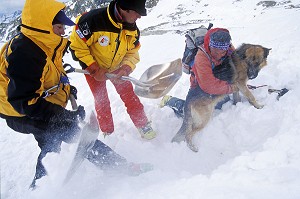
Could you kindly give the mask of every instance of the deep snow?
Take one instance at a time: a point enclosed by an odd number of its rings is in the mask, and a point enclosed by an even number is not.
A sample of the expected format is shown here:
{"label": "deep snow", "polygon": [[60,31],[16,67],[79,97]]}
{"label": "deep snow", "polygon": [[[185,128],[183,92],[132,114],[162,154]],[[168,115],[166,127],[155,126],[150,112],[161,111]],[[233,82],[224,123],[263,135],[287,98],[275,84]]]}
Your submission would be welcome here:
{"label": "deep snow", "polygon": [[[170,108],[157,108],[161,99],[151,99],[141,98],[147,114],[152,121],[152,125],[159,135],[154,140],[146,141],[141,138],[129,118],[119,97],[111,84],[109,84],[109,93],[115,124],[115,132],[105,139],[99,134],[100,139],[130,161],[139,162],[148,162],[154,164],[154,170],[136,177],[103,172],[87,161],[85,161],[69,184],[62,188],[61,184],[77,144],[63,144],[61,154],[48,154],[44,161],[50,175],[38,181],[39,188],[34,191],[27,190],[34,174],[36,160],[39,150],[33,136],[16,133],[7,127],[5,121],[1,119],[0,153],[1,157],[1,199],[37,199],[43,198],[80,199],[84,198],[93,199],[124,199],[128,198],[185,199],[199,198],[222,199],[296,199],[300,198],[300,121],[300,106],[298,101],[300,96],[300,70],[298,58],[300,50],[299,28],[300,8],[286,9],[286,5],[280,5],[270,8],[256,5],[259,1],[198,0],[160,0],[159,4],[137,23],[142,31],[150,26],[157,30],[169,30],[167,34],[145,36],[141,36],[140,62],[131,76],[139,78],[146,69],[152,65],[169,62],[182,56],[184,48],[184,34],[178,34],[186,29],[208,24],[208,19],[216,27],[224,27],[230,29],[235,47],[243,43],[259,44],[272,49],[268,59],[268,66],[264,68],[256,79],[248,82],[252,85],[269,85],[252,91],[259,102],[265,105],[263,109],[258,110],[253,107],[243,98],[243,102],[233,106],[228,103],[224,105],[222,111],[216,111],[207,127],[195,136],[195,142],[199,148],[199,152],[195,153],[188,149],[185,143],[178,144],[169,142],[180,127],[182,120],[176,117]],[[84,105],[89,115],[93,108],[93,97],[82,74],[70,74],[71,82],[78,88],[78,104]],[[168,94],[184,98],[189,88],[189,76],[184,74]],[[289,88],[289,92],[277,101],[277,94],[268,94],[268,88]],[[69,54],[65,57],[65,61],[79,68]],[[299,5],[299,0],[292,0],[290,4]],[[204,23],[195,22],[202,19]]]}

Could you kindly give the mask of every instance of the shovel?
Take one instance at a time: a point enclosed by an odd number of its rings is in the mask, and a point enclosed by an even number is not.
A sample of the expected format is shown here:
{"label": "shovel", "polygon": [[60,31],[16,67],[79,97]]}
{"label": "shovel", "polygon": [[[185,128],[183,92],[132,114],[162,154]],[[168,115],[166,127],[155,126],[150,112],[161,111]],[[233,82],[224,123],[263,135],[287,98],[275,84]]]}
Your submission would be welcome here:
{"label": "shovel", "polygon": [[[148,83],[140,81],[132,77],[128,76],[122,76],[121,79],[125,81],[130,81],[135,85],[142,87],[151,87],[155,85],[152,83]],[[63,66],[66,72],[67,73],[76,72],[78,73],[89,74],[89,72],[85,70],[79,69],[73,67],[69,64],[64,64],[64,66]],[[105,74],[108,79],[113,78],[116,76],[115,74],[107,73]]]}
{"label": "shovel", "polygon": [[[122,76],[121,79],[125,81],[130,81],[135,85],[140,87],[144,87],[147,88],[155,86],[156,83],[149,83],[141,81],[138,80],[132,77],[128,76]],[[116,76],[115,74],[107,73],[105,74],[108,79],[114,78]]]}
{"label": "shovel", "polygon": [[[134,92],[141,97],[150,98],[154,99],[159,98],[167,94],[173,87],[180,78],[182,74],[182,63],[180,58],[175,60],[167,63],[162,64],[154,65],[148,68],[142,75],[139,80],[129,76],[122,76],[121,79],[123,80],[130,81],[135,84],[135,88]],[[107,77],[110,78],[114,76],[114,74],[106,74]]]}
{"label": "shovel", "polygon": [[181,59],[177,59],[173,61],[168,63],[167,63],[156,65],[154,65],[150,67],[144,72],[139,80],[141,82],[147,83],[150,84],[154,84],[150,87],[144,87],[137,85],[136,85],[135,89],[135,93],[141,97],[150,98],[154,99],[159,98],[167,94],[173,87],[180,78],[182,74],[182,64]]}
{"label": "shovel", "polygon": [[[121,79],[127,81],[131,81],[135,86],[135,92],[138,96],[142,97],[155,99],[163,96],[167,94],[173,87],[180,78],[182,74],[182,63],[180,58],[173,61],[166,63],[162,64],[154,65],[150,67],[144,72],[139,80],[129,76],[122,76]],[[74,72],[89,74],[87,71],[79,69],[74,68],[69,64],[65,64],[64,67],[67,73]],[[115,74],[106,73],[107,78],[114,78]]]}
{"label": "shovel", "polygon": [[[76,151],[75,155],[68,170],[64,179],[64,185],[65,183],[66,185],[76,172],[86,157],[86,156],[88,152],[93,146],[98,136],[99,132],[98,125],[91,125],[91,123],[86,122],[83,120],[81,121],[80,121],[83,126],[80,137],[79,138],[79,142]],[[73,110],[77,110],[78,107],[75,98],[73,94],[70,95],[70,99],[71,105]],[[92,112],[90,116],[90,122],[94,122],[97,120],[96,116],[94,112]]]}

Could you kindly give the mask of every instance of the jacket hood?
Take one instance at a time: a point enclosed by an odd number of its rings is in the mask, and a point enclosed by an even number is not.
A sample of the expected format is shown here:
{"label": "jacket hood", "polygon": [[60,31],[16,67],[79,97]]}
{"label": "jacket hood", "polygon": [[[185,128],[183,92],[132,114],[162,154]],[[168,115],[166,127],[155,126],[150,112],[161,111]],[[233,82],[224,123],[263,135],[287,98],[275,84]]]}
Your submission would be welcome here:
{"label": "jacket hood", "polygon": [[204,38],[204,45],[205,51],[209,53],[210,55],[209,44],[210,38],[212,34],[218,31],[224,31],[229,33],[229,31],[227,29],[223,28],[212,28],[214,29],[210,29],[206,34]]}
{"label": "jacket hood", "polygon": [[63,3],[52,0],[26,0],[22,13],[22,18],[21,32],[32,40],[43,49],[47,48],[50,49],[58,45],[61,39],[61,37],[57,35],[53,32],[52,22],[57,13],[61,10],[65,8],[65,6]]}

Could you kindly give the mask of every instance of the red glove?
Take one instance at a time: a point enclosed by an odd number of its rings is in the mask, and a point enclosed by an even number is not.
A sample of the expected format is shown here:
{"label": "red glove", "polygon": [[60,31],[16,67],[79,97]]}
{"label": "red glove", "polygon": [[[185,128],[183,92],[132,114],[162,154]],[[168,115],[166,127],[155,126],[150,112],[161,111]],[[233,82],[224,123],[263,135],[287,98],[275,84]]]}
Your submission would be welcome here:
{"label": "red glove", "polygon": [[113,74],[117,75],[116,76],[115,79],[118,79],[122,77],[123,76],[128,76],[132,71],[131,67],[127,65],[122,65],[120,68],[113,72]]}
{"label": "red glove", "polygon": [[115,77],[109,79],[116,84],[122,84],[124,80],[121,79],[122,76],[128,76],[132,71],[131,67],[127,65],[122,65],[120,68],[113,72],[114,75],[115,73]]}
{"label": "red glove", "polygon": [[101,68],[100,67],[95,61],[93,64],[86,68],[86,71],[88,71],[91,77],[92,76],[95,80],[100,81],[106,81],[107,77],[106,79],[105,73],[107,72],[105,69]]}

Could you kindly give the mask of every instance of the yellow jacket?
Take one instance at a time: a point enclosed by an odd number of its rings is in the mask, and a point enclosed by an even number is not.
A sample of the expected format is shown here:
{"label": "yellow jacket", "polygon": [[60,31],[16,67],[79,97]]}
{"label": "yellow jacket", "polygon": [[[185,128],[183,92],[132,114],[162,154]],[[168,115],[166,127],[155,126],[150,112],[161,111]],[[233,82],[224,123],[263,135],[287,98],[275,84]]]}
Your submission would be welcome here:
{"label": "yellow jacket", "polygon": [[[52,0],[26,0],[22,14],[22,18],[21,33],[5,44],[1,50],[0,59],[0,116],[4,117],[9,116],[20,117],[25,115],[33,118],[46,120],[50,118],[53,114],[66,105],[69,97],[70,89],[70,85],[61,83],[60,81],[61,77],[67,77],[62,64],[62,56],[68,44],[68,40],[56,35],[53,31],[52,26],[52,22],[56,14],[61,10],[65,8],[65,4]],[[50,89],[49,94],[54,94],[47,97],[45,91]],[[59,84],[59,89],[55,88],[49,89]]]}
{"label": "yellow jacket", "polygon": [[123,24],[117,21],[114,15],[115,3],[113,0],[107,8],[102,8],[93,10],[78,17],[76,21],[77,24],[72,31],[70,38],[71,43],[70,47],[72,52],[75,56],[75,60],[78,59],[83,69],[96,62],[103,68],[108,70],[108,72],[112,72],[116,70],[121,66],[126,64],[130,66],[133,71],[140,59],[138,52],[140,45],[139,40],[140,34],[136,24]]}

